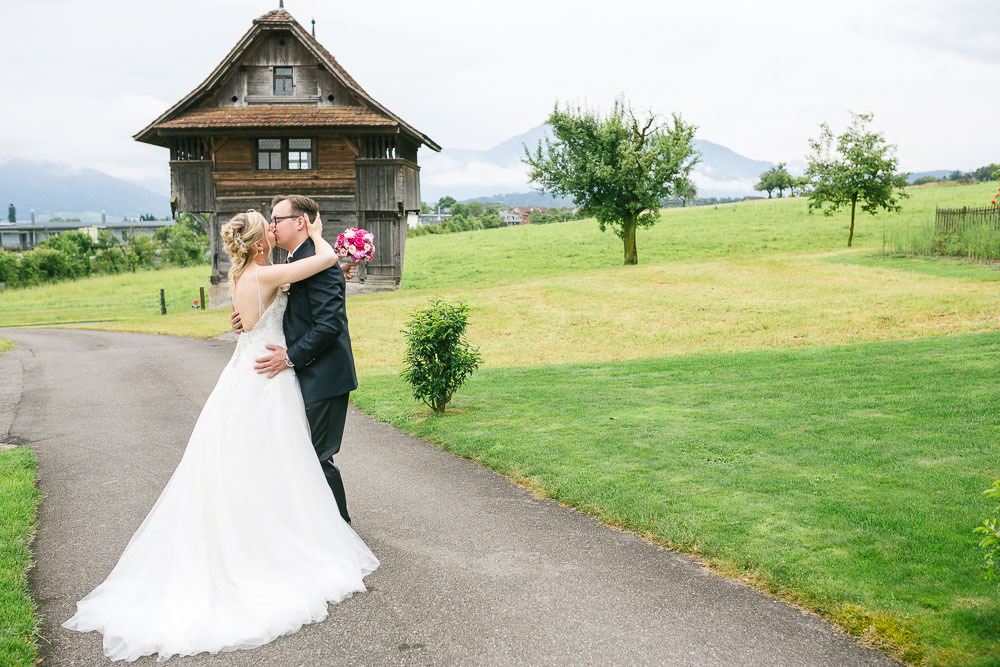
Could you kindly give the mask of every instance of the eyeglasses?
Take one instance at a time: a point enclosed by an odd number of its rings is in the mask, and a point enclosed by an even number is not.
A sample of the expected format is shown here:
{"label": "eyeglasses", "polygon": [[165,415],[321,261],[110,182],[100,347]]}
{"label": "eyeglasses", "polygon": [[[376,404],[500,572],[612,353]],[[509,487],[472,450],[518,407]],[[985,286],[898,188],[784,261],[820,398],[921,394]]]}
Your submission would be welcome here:
{"label": "eyeglasses", "polygon": [[285,219],[298,218],[298,215],[290,215],[286,216],[272,217],[271,219],[271,223],[276,224],[280,221]]}

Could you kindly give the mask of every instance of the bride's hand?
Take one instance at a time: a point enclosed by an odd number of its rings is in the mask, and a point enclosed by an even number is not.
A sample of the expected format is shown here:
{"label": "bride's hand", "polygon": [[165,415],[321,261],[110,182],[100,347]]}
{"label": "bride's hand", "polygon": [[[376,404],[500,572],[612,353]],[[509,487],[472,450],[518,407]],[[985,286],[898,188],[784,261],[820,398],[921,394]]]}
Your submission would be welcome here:
{"label": "bride's hand", "polygon": [[316,213],[313,221],[307,223],[307,229],[309,237],[315,240],[322,237],[323,226],[319,212]]}

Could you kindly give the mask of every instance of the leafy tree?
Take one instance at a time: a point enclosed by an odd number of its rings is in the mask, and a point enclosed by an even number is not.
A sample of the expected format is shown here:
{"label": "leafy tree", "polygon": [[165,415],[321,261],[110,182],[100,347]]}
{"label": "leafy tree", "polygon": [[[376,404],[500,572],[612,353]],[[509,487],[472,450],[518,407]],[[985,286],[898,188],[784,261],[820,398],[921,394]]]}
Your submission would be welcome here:
{"label": "leafy tree", "polygon": [[16,209],[13,203],[10,203],[8,210],[8,221],[12,223],[16,223]]}
{"label": "leafy tree", "polygon": [[685,176],[677,179],[674,184],[674,196],[680,199],[682,206],[686,206],[689,202],[697,197],[697,188],[694,182],[689,178]]}
{"label": "leafy tree", "polygon": [[849,203],[851,207],[851,221],[847,246],[852,247],[855,224],[855,211],[859,201],[864,212],[875,214],[881,209],[894,212],[901,210],[898,200],[909,196],[903,189],[907,184],[907,173],[897,173],[896,146],[887,143],[881,134],[868,131],[867,126],[872,120],[872,114],[852,114],[852,122],[844,133],[835,138],[827,123],[822,123],[819,138],[810,140],[811,153],[807,160],[806,174],[813,186],[808,206],[810,211],[820,208],[827,217]]}
{"label": "leafy tree", "polygon": [[610,226],[623,242],[624,264],[637,264],[636,229],[656,224],[662,200],[677,197],[677,187],[685,181],[700,157],[693,145],[695,126],[684,123],[679,114],[673,114],[673,123],[665,123],[652,113],[640,120],[624,100],[616,100],[613,110],[604,118],[597,112],[578,107],[561,110],[557,104],[549,118],[555,139],[540,142],[534,154],[525,146],[524,162],[530,166],[529,179],[554,195],[571,197],[587,214],[596,217],[601,231]]}
{"label": "leafy tree", "polygon": [[435,206],[435,210],[443,212],[448,210],[455,204],[457,203],[453,197],[449,196],[445,196],[440,198],[437,202]]}
{"label": "leafy tree", "polygon": [[922,185],[937,182],[938,180],[935,176],[931,175],[927,175],[916,179],[913,181],[913,185]]}
{"label": "leafy tree", "polygon": [[439,299],[432,299],[428,307],[415,312],[403,331],[407,344],[401,377],[410,384],[415,398],[422,401],[436,413],[442,413],[453,395],[469,375],[476,370],[482,361],[480,351],[465,340],[465,332],[468,322],[468,306],[461,302],[452,304]]}
{"label": "leafy tree", "polygon": [[791,190],[795,183],[795,179],[788,173],[786,167],[788,163],[782,162],[761,174],[760,181],[753,187],[757,191],[767,191],[769,200],[772,196],[772,192],[777,189],[779,198],[783,197],[783,192],[787,189]]}
{"label": "leafy tree", "polygon": [[987,181],[997,179],[1000,175],[1000,164],[992,163],[991,164],[980,167],[973,171],[971,174],[977,181]]}
{"label": "leafy tree", "polygon": [[792,196],[801,196],[809,191],[811,184],[809,178],[805,176],[801,176],[793,179],[790,188],[790,192]]}

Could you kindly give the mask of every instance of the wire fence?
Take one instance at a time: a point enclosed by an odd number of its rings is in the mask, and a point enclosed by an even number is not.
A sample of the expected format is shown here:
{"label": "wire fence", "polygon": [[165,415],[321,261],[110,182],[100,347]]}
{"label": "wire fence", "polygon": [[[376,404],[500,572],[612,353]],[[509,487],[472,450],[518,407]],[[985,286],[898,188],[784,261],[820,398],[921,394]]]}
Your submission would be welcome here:
{"label": "wire fence", "polygon": [[965,207],[956,209],[940,208],[935,209],[935,231],[939,234],[955,233],[962,232],[970,228],[981,228],[993,230],[1000,230],[1000,207]]}
{"label": "wire fence", "polygon": [[108,296],[100,298],[88,297],[49,299],[25,299],[9,302],[0,297],[0,326],[28,326],[32,325],[113,320],[146,315],[153,317],[192,308],[204,310],[207,305],[203,287],[194,300],[189,300],[181,294],[168,295],[162,288],[158,293]]}

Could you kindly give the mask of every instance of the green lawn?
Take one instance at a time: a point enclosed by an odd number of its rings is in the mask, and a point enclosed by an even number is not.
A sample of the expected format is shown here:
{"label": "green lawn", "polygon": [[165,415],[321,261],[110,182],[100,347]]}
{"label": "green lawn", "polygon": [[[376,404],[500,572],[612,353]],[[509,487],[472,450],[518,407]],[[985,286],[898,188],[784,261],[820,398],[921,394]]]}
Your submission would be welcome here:
{"label": "green lawn", "polygon": [[164,289],[168,315],[192,313],[192,301],[199,298],[199,287],[204,287],[208,293],[210,268],[206,265],[187,268],[171,268],[101,276],[40,286],[0,291],[0,326],[67,323],[103,320],[127,320],[138,322],[161,317],[159,290]]}
{"label": "green lawn", "polygon": [[981,557],[971,530],[993,507],[979,494],[998,476],[1000,333],[912,341],[783,351],[699,355],[609,363],[490,369],[479,372],[457,396],[451,412],[434,418],[415,403],[397,375],[365,376],[352,398],[363,411],[514,478],[544,494],[663,544],[695,554],[730,576],[749,577],[766,589],[824,614],[913,662],[964,664],[975,659],[1000,659],[1000,594],[980,574]]}
{"label": "green lawn", "polygon": [[7,450],[0,450],[0,665],[33,665],[38,661],[36,641],[39,621],[28,584],[28,572],[34,561],[29,547],[35,531],[36,511],[41,496],[35,486],[35,455],[25,446]]}
{"label": "green lawn", "polygon": [[[695,554],[717,569],[815,611],[909,662],[932,664],[1000,664],[1000,589],[980,578],[981,559],[972,530],[992,508],[979,494],[1000,476],[996,378],[1000,369],[1000,270],[948,260],[878,257],[884,234],[933,221],[934,206],[977,206],[991,198],[995,183],[968,186],[913,188],[902,213],[858,218],[854,250],[846,250],[848,216],[807,215],[804,199],[786,199],[664,211],[658,226],[638,232],[639,266],[621,267],[621,241],[591,220],[408,238],[403,290],[352,298],[348,307],[361,388],[353,396],[361,409],[464,456],[473,458],[540,492],[665,545]],[[470,338],[482,348],[486,364],[460,392],[445,417],[432,417],[408,395],[398,376],[403,345],[400,330],[410,313],[433,296],[470,303]],[[205,336],[228,330],[227,312],[188,313],[182,304],[169,315],[133,316],[93,327]],[[138,291],[204,283],[205,266],[172,274],[156,271]],[[80,280],[72,289],[104,295],[124,288]],[[6,301],[20,292],[0,293],[0,326]],[[70,289],[53,285],[52,299]]]}

